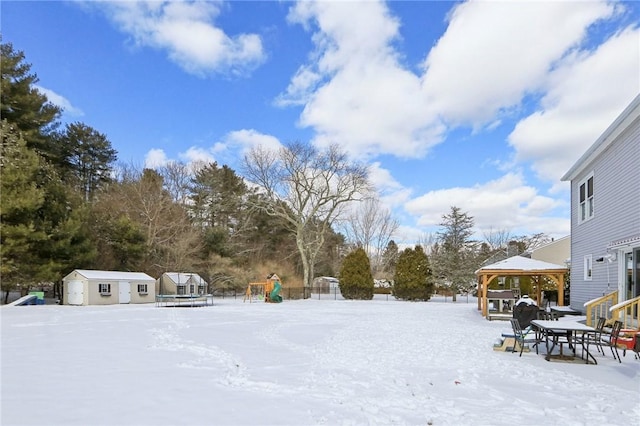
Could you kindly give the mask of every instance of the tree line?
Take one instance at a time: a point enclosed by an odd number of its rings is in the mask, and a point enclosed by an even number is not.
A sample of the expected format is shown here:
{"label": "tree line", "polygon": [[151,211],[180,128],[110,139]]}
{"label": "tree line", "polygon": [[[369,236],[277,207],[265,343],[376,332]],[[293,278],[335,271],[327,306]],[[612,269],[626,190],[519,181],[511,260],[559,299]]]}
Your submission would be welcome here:
{"label": "tree line", "polygon": [[309,285],[315,275],[335,275],[346,244],[344,236],[333,229],[333,224],[347,203],[366,196],[370,191],[367,166],[349,161],[344,151],[335,146],[322,150],[297,142],[287,144],[278,150],[270,151],[259,147],[248,153],[243,162],[244,177],[226,165],[215,163],[186,164],[174,161],[155,169],[118,164],[116,152],[106,135],[84,123],[61,124],[61,110],[35,87],[38,80],[22,52],[15,50],[11,43],[2,43],[1,152],[1,285],[6,297],[11,290],[27,290],[42,283],[59,283],[61,278],[76,268],[130,271],[143,271],[155,277],[166,271],[196,271],[216,286],[240,286],[276,270],[283,279]]}
{"label": "tree line", "polygon": [[245,155],[240,173],[216,162],[186,164],[174,161],[153,169],[118,163],[117,153],[106,135],[82,122],[61,125],[62,110],[35,87],[38,79],[24,55],[9,43],[1,43],[1,144],[0,161],[1,183],[0,284],[6,298],[12,289],[26,291],[43,283],[55,283],[56,297],[61,297],[60,280],[74,269],[95,269],[144,272],[156,277],[167,271],[196,271],[217,288],[239,288],[276,270],[283,281],[309,287],[316,276],[338,276],[348,298],[371,298],[374,278],[394,282],[394,295],[407,300],[428,300],[435,288],[444,285],[459,290],[473,283],[473,273],[483,260],[504,249],[505,242],[514,242],[524,252],[532,239],[511,237],[505,232],[489,235],[482,244],[472,240],[473,218],[456,207],[443,216],[441,232],[402,252],[392,238],[399,224],[375,196],[369,180],[367,166],[350,160],[337,144],[321,149],[297,141],[272,150],[257,146]]}

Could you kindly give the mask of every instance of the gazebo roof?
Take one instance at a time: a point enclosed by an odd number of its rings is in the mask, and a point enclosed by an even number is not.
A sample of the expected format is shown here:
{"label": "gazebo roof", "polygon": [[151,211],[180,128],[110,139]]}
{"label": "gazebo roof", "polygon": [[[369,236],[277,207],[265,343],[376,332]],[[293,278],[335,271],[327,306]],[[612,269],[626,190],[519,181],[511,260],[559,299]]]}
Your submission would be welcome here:
{"label": "gazebo roof", "polygon": [[532,272],[563,271],[567,270],[566,266],[559,265],[547,262],[532,259],[521,256],[512,256],[512,257],[505,259],[490,265],[485,266],[475,271],[476,275],[486,273],[490,271],[521,271],[528,275]]}

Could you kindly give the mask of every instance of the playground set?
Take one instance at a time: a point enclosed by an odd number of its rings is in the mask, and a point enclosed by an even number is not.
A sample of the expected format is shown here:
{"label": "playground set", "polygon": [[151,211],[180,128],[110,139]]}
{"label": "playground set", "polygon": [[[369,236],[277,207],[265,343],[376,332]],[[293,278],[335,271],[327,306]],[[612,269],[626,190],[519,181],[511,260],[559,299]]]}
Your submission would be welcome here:
{"label": "playground set", "polygon": [[254,300],[262,301],[269,303],[279,303],[283,300],[280,294],[281,288],[280,278],[274,273],[269,275],[266,281],[249,283],[243,299],[243,303],[249,300],[250,304]]}

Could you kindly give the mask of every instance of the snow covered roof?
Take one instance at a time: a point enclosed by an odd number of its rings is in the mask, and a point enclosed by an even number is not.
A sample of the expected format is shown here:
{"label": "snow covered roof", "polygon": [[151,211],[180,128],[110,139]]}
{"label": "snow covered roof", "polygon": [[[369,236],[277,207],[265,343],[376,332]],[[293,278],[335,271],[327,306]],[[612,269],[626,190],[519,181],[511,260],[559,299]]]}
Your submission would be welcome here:
{"label": "snow covered roof", "polygon": [[476,274],[488,270],[509,270],[528,271],[533,272],[537,271],[560,270],[564,270],[568,269],[564,266],[538,260],[536,260],[520,256],[513,256],[490,265],[485,266],[475,271]]}
{"label": "snow covered roof", "polygon": [[199,274],[195,273],[166,272],[164,275],[170,279],[176,284],[184,284],[191,283],[201,285],[207,285],[207,283]]}
{"label": "snow covered roof", "polygon": [[74,271],[88,279],[122,280],[150,281],[155,281],[155,279],[145,273],[139,272],[129,272],[113,271],[91,270],[77,269]]}

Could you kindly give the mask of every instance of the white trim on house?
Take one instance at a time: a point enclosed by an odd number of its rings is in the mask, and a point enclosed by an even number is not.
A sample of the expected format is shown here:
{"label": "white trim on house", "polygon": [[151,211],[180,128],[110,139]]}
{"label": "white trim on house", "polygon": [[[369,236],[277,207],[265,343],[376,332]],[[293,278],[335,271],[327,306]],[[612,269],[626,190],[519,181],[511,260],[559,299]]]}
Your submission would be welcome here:
{"label": "white trim on house", "polygon": [[583,279],[586,281],[592,281],[593,273],[593,258],[592,254],[589,254],[584,256],[584,262],[583,275],[584,273]]}
{"label": "white trim on house", "polygon": [[578,184],[578,197],[577,199],[578,223],[581,224],[592,219],[595,214],[594,203],[595,199],[594,172],[592,171],[582,179]]}
{"label": "white trim on house", "polygon": [[596,141],[577,161],[565,175],[561,179],[561,181],[570,181],[576,178],[616,140],[630,125],[634,121],[640,116],[640,95],[637,95],[627,107],[613,122]]}
{"label": "white trim on house", "polygon": [[607,250],[616,249],[622,249],[630,247],[639,246],[640,244],[640,232],[639,234],[633,235],[625,238],[610,242],[608,246],[607,245]]}

